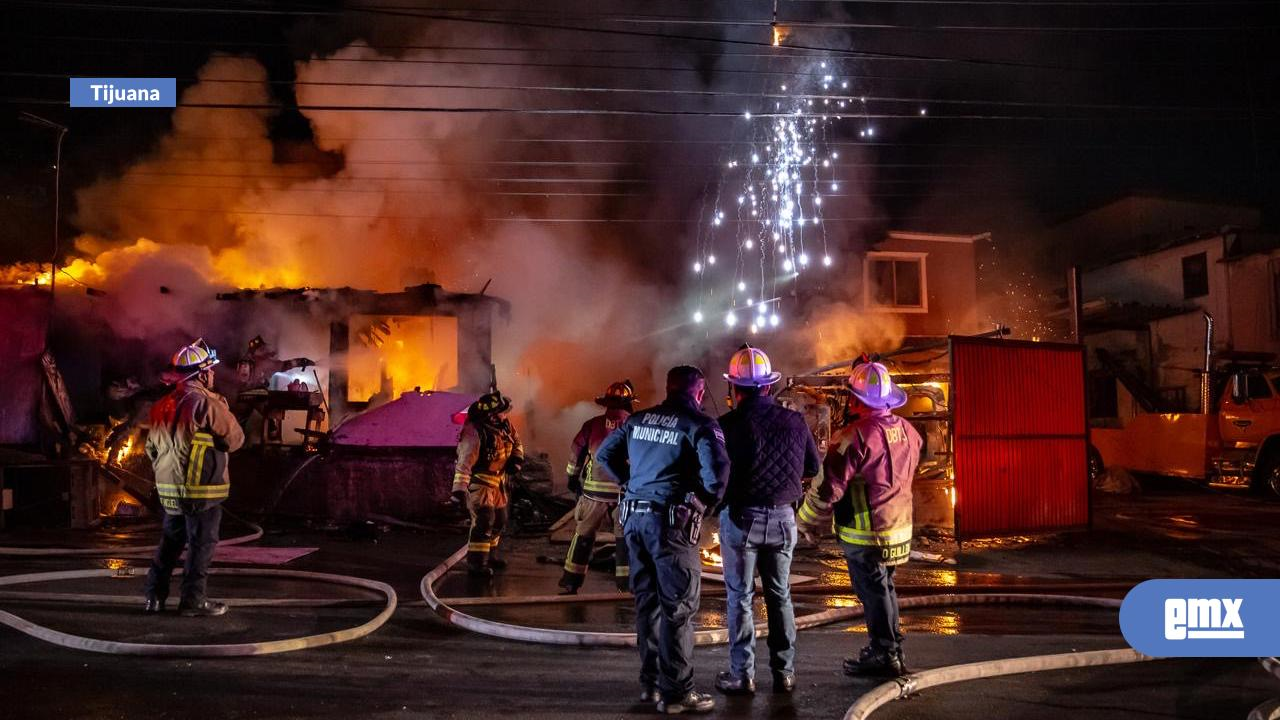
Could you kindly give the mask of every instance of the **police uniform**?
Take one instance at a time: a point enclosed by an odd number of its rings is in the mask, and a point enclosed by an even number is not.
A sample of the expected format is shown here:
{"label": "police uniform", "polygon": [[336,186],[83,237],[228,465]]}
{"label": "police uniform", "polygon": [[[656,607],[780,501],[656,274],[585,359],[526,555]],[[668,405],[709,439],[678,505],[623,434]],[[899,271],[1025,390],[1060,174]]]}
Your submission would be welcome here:
{"label": "police uniform", "polygon": [[624,536],[630,554],[632,591],[635,595],[637,643],[641,659],[640,679],[647,692],[655,686],[661,697],[658,705],[677,703],[693,692],[692,654],[694,643],[693,619],[699,605],[701,566],[696,539],[681,535],[673,520],[687,495],[692,492],[707,509],[718,504],[726,488],[729,466],[722,432],[717,422],[700,411],[692,397],[673,392],[662,404],[637,412],[603,442],[595,460],[625,488],[622,510],[625,516]]}
{"label": "police uniform", "polygon": [[456,497],[464,493],[471,520],[467,558],[469,570],[478,574],[489,574],[494,563],[492,558],[498,546],[507,521],[509,496],[509,475],[518,472],[524,461],[523,447],[513,426],[503,415],[510,407],[510,400],[496,393],[489,393],[478,400],[470,408],[460,436],[452,491]]}

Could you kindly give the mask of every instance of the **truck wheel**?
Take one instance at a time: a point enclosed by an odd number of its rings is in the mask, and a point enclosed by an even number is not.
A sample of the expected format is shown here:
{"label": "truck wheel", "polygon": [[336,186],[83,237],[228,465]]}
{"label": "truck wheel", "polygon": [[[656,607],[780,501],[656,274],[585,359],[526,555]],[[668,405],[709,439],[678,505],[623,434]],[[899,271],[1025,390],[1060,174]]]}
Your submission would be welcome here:
{"label": "truck wheel", "polygon": [[1260,487],[1274,498],[1280,498],[1280,457],[1273,456],[1258,476],[1258,483]]}

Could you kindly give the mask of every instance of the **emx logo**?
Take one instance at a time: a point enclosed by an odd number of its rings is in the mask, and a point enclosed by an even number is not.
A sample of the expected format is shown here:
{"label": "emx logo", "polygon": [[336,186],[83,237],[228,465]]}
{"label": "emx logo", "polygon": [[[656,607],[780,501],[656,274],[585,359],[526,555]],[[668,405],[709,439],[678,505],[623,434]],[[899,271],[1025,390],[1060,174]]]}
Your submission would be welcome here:
{"label": "emx logo", "polygon": [[1120,626],[1125,639],[1135,650],[1153,657],[1262,657],[1280,655],[1280,580],[1226,580],[1150,580],[1135,586],[1125,598],[1120,610]]}
{"label": "emx logo", "polygon": [[1243,602],[1242,598],[1205,599],[1201,598],[1170,598],[1165,601],[1165,639],[1170,640],[1227,639],[1245,639],[1245,634],[1240,612]]}

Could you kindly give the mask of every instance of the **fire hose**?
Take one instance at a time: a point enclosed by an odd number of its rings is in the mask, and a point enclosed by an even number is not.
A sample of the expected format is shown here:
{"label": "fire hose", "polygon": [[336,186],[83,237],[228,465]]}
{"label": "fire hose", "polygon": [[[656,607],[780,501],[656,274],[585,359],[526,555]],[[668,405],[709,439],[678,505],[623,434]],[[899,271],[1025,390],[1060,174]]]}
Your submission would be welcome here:
{"label": "fire hose", "polygon": [[[47,557],[117,557],[153,553],[156,547],[154,543],[148,545],[78,548],[66,547],[24,547],[0,546],[0,556]],[[252,530],[246,535],[219,541],[216,547],[228,547],[252,542],[261,538],[264,532],[262,527],[252,522],[239,518],[224,510],[224,514],[249,526]]]}
{"label": "fire hose", "polygon": [[[210,572],[218,575],[281,578],[312,581],[363,589],[381,594],[385,604],[382,610],[373,618],[355,627],[332,632],[272,641],[217,644],[174,644],[121,642],[98,639],[63,632],[39,625],[7,611],[0,610],[0,623],[30,636],[59,646],[86,651],[119,655],[174,657],[235,657],[265,655],[321,647],[357,639],[370,634],[385,624],[397,608],[397,595],[391,586],[378,581],[325,573],[272,569],[246,568],[216,568]],[[0,587],[51,581],[120,576],[120,571],[107,569],[90,569],[28,574],[0,577]],[[261,607],[297,607],[295,599],[259,599],[246,604]],[[31,594],[27,599],[66,599],[55,595]],[[318,603],[343,602],[337,599]]]}
{"label": "fire hose", "polygon": [[[504,639],[543,644],[584,646],[635,647],[636,634],[627,632],[580,631],[523,626],[481,618],[464,612],[442,600],[435,591],[435,583],[464,558],[468,549],[464,546],[427,573],[420,582],[420,591],[428,606],[447,622],[470,631]],[[904,598],[899,601],[902,608],[940,607],[997,604],[1021,604],[1090,607],[1119,609],[1120,600],[1084,596],[1045,594],[999,594],[970,593],[966,594],[941,594]],[[825,610],[796,618],[797,631],[862,617],[864,609],[860,606]],[[712,629],[695,632],[695,645],[710,645],[728,642],[727,628]],[[767,623],[756,624],[757,636],[767,636]],[[627,597],[619,594],[618,599]]]}
{"label": "fire hose", "polygon": [[983,678],[1073,668],[1123,664],[1158,660],[1130,648],[1116,649],[1022,657],[949,666],[914,673],[880,685],[860,697],[845,713],[844,720],[865,720],[877,709],[895,700],[905,698],[921,690],[948,684]]}

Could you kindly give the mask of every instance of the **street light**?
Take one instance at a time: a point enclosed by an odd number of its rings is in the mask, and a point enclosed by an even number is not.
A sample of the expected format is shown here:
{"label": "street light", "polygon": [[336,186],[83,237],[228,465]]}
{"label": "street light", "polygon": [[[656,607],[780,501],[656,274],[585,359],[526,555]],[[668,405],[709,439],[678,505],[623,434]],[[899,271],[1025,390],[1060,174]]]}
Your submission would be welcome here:
{"label": "street light", "polygon": [[55,130],[57,134],[55,154],[55,182],[54,205],[53,244],[51,259],[50,284],[50,303],[48,319],[46,325],[46,350],[49,345],[49,333],[54,312],[54,304],[56,296],[56,279],[58,271],[58,265],[60,221],[60,180],[62,147],[65,137],[69,130],[67,127],[29,112],[21,111],[20,119],[29,123]]}

